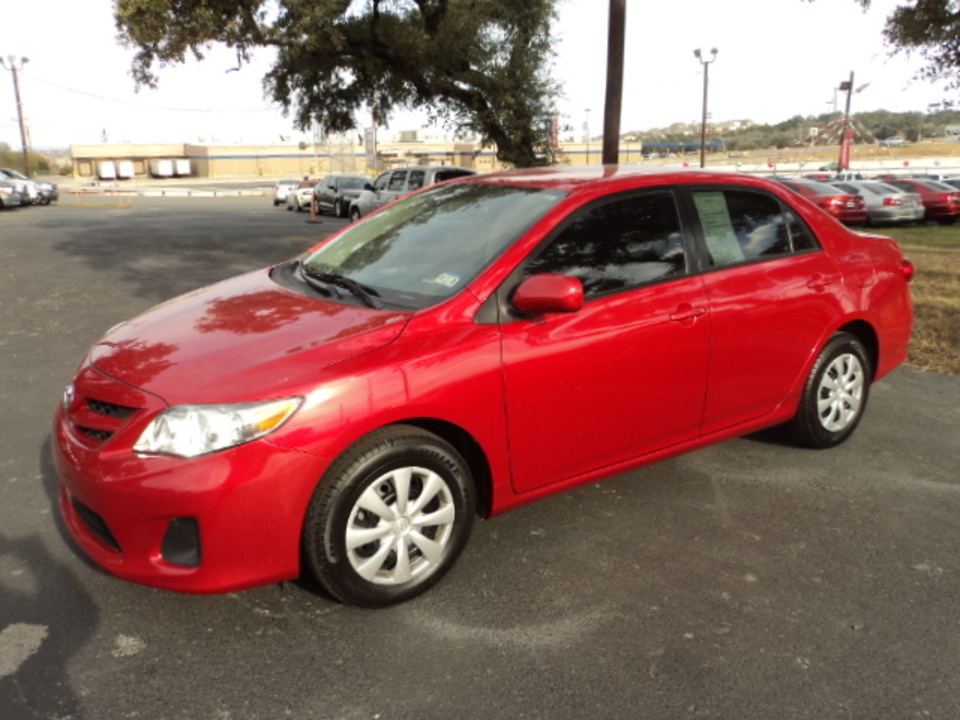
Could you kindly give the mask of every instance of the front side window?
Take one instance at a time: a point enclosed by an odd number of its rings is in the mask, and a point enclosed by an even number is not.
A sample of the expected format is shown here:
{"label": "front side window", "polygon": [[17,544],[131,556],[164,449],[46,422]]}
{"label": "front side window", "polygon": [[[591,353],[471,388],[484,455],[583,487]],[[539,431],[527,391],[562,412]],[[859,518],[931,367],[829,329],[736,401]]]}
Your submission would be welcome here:
{"label": "front side window", "polygon": [[753,191],[728,189],[696,191],[692,194],[712,267],[723,267],[763,259],[776,257],[816,248],[816,242],[811,232],[797,216],[772,196]]}
{"label": "front side window", "polygon": [[391,175],[390,171],[379,175],[374,184],[374,189],[378,191],[385,190],[390,180]]}
{"label": "front side window", "polygon": [[407,173],[407,170],[397,170],[399,171],[394,171],[390,178],[389,184],[387,188],[390,191],[403,191]]}
{"label": "front side window", "polygon": [[595,205],[574,218],[525,268],[525,276],[541,273],[558,273],[572,276],[582,280],[586,299],[626,290],[652,282],[683,275],[686,271],[682,232],[673,193],[664,191],[632,195]]}

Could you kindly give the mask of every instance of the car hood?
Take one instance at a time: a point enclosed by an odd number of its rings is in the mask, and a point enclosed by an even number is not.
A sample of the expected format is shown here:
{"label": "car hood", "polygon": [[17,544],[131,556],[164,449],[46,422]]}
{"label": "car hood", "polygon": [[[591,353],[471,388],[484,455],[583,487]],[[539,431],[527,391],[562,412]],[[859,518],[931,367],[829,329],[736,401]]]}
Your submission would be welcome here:
{"label": "car hood", "polygon": [[280,287],[265,269],[213,285],[164,303],[114,328],[90,350],[89,361],[101,371],[121,381],[155,395],[171,405],[249,401],[296,392],[295,387],[308,373],[386,345],[399,336],[410,313],[387,312],[337,303]]}

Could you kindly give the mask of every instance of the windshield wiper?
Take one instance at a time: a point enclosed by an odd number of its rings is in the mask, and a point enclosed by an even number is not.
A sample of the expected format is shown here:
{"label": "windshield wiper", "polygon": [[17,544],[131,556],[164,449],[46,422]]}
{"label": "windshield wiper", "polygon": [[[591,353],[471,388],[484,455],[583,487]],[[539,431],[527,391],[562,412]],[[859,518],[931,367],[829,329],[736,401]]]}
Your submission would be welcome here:
{"label": "windshield wiper", "polygon": [[329,288],[316,284],[316,282],[345,289],[360,299],[369,307],[379,309],[383,306],[376,299],[380,294],[376,289],[338,273],[319,271],[314,271],[301,262],[299,266],[300,271],[305,280],[313,286],[330,292]]}
{"label": "windshield wiper", "polygon": [[330,287],[330,283],[321,280],[315,277],[303,263],[302,261],[297,261],[295,265],[295,270],[301,279],[315,289],[320,291],[327,296],[335,296],[339,297],[339,293]]}

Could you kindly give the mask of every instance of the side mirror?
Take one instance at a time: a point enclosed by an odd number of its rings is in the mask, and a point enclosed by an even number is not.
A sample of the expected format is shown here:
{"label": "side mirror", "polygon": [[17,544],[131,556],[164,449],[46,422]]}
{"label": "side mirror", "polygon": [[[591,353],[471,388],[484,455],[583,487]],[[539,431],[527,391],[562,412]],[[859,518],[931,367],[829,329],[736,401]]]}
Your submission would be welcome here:
{"label": "side mirror", "polygon": [[370,191],[374,191],[375,189],[373,184],[368,182],[363,185],[364,189]]}
{"label": "side mirror", "polygon": [[567,275],[545,273],[532,276],[521,283],[513,295],[512,302],[514,308],[523,314],[568,313],[577,312],[582,308],[584,301],[583,283],[578,279]]}

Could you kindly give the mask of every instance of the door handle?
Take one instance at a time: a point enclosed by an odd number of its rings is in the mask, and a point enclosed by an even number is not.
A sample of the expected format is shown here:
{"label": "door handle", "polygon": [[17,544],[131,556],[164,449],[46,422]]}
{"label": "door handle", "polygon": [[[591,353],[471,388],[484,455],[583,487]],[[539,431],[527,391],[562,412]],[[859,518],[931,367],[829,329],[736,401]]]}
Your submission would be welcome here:
{"label": "door handle", "polygon": [[701,306],[694,307],[687,303],[681,303],[671,315],[669,315],[669,319],[674,322],[681,322],[692,321],[706,314],[708,308]]}

